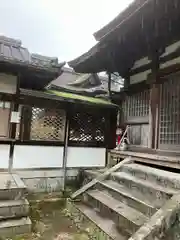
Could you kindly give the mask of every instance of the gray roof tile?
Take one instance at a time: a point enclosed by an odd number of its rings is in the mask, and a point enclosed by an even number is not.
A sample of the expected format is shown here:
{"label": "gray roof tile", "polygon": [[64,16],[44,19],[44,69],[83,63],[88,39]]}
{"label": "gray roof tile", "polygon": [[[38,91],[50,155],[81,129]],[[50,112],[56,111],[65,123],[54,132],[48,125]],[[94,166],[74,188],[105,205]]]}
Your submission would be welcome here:
{"label": "gray roof tile", "polygon": [[9,61],[16,64],[30,65],[34,67],[41,68],[46,68],[55,70],[55,68],[57,68],[62,67],[62,66],[64,63],[59,64],[58,62],[58,58],[55,58],[44,56],[37,54],[33,54],[29,53],[28,49],[23,47],[22,48],[22,44],[20,40],[17,40],[3,36],[0,36],[0,61]]}

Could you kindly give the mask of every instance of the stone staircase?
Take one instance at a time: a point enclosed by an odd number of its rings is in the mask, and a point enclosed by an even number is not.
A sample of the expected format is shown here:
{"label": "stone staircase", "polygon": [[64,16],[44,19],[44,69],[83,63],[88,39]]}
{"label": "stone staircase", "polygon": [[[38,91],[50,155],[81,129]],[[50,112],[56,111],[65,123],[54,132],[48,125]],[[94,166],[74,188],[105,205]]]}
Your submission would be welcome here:
{"label": "stone staircase", "polygon": [[89,179],[96,177],[97,181],[93,185],[86,189],[86,191],[78,192],[78,196],[74,195],[76,199],[80,197],[80,202],[76,201],[73,203],[80,212],[89,219],[104,233],[105,233],[104,238],[96,238],[94,239],[137,240],[153,240],[151,239],[159,240],[180,239],[176,237],[172,237],[172,229],[176,228],[180,229],[178,217],[180,208],[180,174],[157,169],[132,162],[123,164],[117,171],[113,171],[109,174],[105,174],[105,178],[97,177],[100,171],[85,171]]}
{"label": "stone staircase", "polygon": [[2,239],[6,238],[10,238],[20,234],[29,233],[31,230],[31,221],[28,216],[29,212],[29,205],[28,201],[24,198],[24,195],[26,191],[26,187],[20,178],[15,174],[4,173],[0,173],[0,236]]}

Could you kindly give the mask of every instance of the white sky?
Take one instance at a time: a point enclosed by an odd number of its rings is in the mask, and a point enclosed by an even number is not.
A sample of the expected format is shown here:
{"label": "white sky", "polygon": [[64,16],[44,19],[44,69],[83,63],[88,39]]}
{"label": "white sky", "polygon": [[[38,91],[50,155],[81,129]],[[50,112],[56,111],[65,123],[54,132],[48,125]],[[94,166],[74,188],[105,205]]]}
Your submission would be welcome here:
{"label": "white sky", "polygon": [[0,0],[0,34],[10,37],[22,40],[23,46],[28,48],[32,52],[50,56],[54,56],[59,58],[59,60],[66,61],[70,60],[82,54],[96,43],[92,34],[110,21],[126,7],[133,0]]}

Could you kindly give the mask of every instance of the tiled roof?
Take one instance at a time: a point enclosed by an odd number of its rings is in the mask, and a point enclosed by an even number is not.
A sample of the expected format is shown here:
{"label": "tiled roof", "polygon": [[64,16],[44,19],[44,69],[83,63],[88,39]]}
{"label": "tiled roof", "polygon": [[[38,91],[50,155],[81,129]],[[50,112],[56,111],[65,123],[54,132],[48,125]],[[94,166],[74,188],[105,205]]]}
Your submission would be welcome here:
{"label": "tiled roof", "polygon": [[3,62],[8,62],[21,65],[29,65],[33,67],[46,69],[54,71],[55,69],[60,67],[60,68],[66,63],[58,63],[58,58],[47,57],[42,55],[34,54],[29,53],[28,49],[23,47],[22,46],[22,42],[19,40],[17,40],[3,36],[0,36],[0,61]]}
{"label": "tiled roof", "polygon": [[114,104],[109,101],[97,98],[86,96],[60,91],[46,90],[48,91],[36,91],[28,89],[20,89],[20,91],[21,97],[26,98],[30,97],[30,96],[39,98],[53,100],[72,103],[76,104],[78,103],[83,104],[87,104],[96,105],[99,107],[117,108],[118,106]]}
{"label": "tiled roof", "polygon": [[147,2],[149,2],[149,0],[135,0],[131,3],[122,11],[110,22],[106,25],[93,34],[96,40],[99,41],[104,37],[110,33],[113,30],[119,26],[117,25],[119,25],[132,14],[139,9]]}
{"label": "tiled roof", "polygon": [[[67,91],[69,90],[69,92],[74,92],[86,94],[92,94],[96,95],[100,93],[108,93],[108,78],[109,77],[95,74],[79,74],[69,69],[63,68],[62,67],[63,72],[58,78],[52,81],[48,87],[50,89],[55,89]],[[111,85],[111,91],[115,92],[119,92],[120,90],[121,85],[117,82],[112,80]]]}
{"label": "tiled roof", "polygon": [[79,86],[86,83],[89,83],[89,85],[96,86],[100,85],[101,83],[101,81],[97,75],[98,74],[83,74],[73,82],[68,84],[74,86]]}
{"label": "tiled roof", "polygon": [[70,85],[58,86],[51,85],[46,89],[53,90],[63,91],[65,92],[74,93],[82,95],[95,96],[101,94],[106,94],[107,92],[104,88],[100,86],[91,88],[86,88],[71,86]]}
{"label": "tiled roof", "polygon": [[80,76],[82,75],[75,72],[73,72],[75,71],[71,69],[66,67],[63,67],[62,70],[62,74],[57,78],[50,83],[52,85],[60,86],[61,85],[65,85],[73,82],[77,80],[76,79]]}
{"label": "tiled roof", "polygon": [[0,36],[0,59],[2,60],[6,60],[24,62],[30,63],[31,59],[31,56],[28,50],[27,49],[22,47],[21,44],[22,44],[20,40],[16,40],[2,36]]}

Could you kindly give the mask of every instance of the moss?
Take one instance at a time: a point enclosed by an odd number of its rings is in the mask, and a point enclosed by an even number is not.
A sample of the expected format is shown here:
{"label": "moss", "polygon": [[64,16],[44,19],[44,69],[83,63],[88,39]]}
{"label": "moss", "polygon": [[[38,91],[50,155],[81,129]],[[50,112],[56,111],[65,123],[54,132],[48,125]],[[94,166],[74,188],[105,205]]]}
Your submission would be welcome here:
{"label": "moss", "polygon": [[47,92],[58,96],[63,98],[75,100],[79,100],[92,103],[95,104],[99,104],[112,106],[116,107],[117,105],[114,104],[105,100],[97,98],[91,97],[75,94],[64,92],[51,90],[47,90],[49,91]]}
{"label": "moss", "polygon": [[[57,236],[61,236],[61,234],[66,233],[74,240],[86,240],[90,239],[85,228],[79,229],[76,223],[72,221],[68,212],[66,208],[66,198],[60,197],[62,198],[49,198],[49,195],[44,194],[44,199],[42,200],[43,194],[29,194],[30,202],[30,217],[32,221],[32,233],[30,234],[13,237],[12,240],[43,240],[58,239]],[[72,190],[70,187],[66,193],[67,194],[71,194]]]}
{"label": "moss", "polygon": [[53,192],[49,193],[45,192],[39,193],[33,193],[35,192],[31,193],[27,193],[29,194],[25,197],[30,201],[43,200],[45,200],[55,198],[61,198],[63,195],[62,191],[58,191],[60,192]]}

